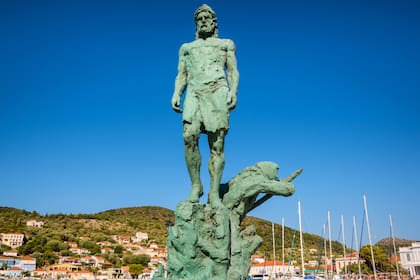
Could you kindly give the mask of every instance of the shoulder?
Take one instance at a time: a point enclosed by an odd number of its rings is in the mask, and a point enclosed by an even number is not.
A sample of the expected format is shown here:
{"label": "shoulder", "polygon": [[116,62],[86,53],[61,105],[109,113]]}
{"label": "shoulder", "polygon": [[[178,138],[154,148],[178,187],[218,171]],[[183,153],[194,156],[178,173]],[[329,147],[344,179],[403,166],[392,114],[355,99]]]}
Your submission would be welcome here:
{"label": "shoulder", "polygon": [[228,39],[217,39],[221,41],[219,42],[224,45],[228,50],[235,50],[235,45],[233,41],[234,40]]}
{"label": "shoulder", "polygon": [[192,47],[194,43],[195,42],[190,42],[188,43],[183,43],[180,48],[179,50],[179,54],[182,55],[183,55],[189,51]]}

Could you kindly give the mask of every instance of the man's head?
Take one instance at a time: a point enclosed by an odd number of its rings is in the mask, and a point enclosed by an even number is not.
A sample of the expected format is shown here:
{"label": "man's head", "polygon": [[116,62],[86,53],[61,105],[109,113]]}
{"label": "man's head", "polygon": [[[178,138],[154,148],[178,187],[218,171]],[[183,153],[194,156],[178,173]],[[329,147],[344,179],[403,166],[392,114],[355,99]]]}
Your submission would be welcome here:
{"label": "man's head", "polygon": [[194,18],[196,25],[196,38],[202,38],[204,39],[210,37],[218,37],[218,29],[216,13],[212,10],[210,6],[204,4],[201,6],[195,11]]}

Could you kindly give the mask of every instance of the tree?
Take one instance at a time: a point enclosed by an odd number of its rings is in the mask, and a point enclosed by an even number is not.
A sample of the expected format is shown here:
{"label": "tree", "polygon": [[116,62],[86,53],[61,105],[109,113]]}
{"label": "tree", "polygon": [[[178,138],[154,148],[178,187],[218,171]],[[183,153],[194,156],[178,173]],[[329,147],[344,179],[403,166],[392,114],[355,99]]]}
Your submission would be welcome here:
{"label": "tree", "polygon": [[138,255],[128,255],[123,258],[124,265],[136,264],[140,264],[144,265],[144,266],[148,264],[150,260],[150,256],[145,254],[142,254]]}
{"label": "tree", "polygon": [[[375,263],[376,270],[380,272],[389,272],[391,266],[390,264],[390,260],[381,247],[377,246],[372,246]],[[366,245],[361,247],[360,254],[360,258],[364,260],[365,260],[366,265],[373,271],[373,265],[370,247]]]}
{"label": "tree", "polygon": [[[360,264],[361,268],[361,273],[364,274],[372,274],[373,272],[372,268],[370,268],[366,263],[362,263]],[[358,264],[356,263],[352,263],[354,264],[351,264],[347,267],[348,271],[348,272],[358,274],[359,272],[358,268]],[[344,269],[346,269],[343,266],[342,272],[345,273]]]}
{"label": "tree", "polygon": [[1,244],[0,247],[0,254],[1,254],[5,251],[7,251],[11,249],[12,248],[3,244]]}
{"label": "tree", "polygon": [[58,257],[54,255],[54,253],[50,251],[47,251],[43,253],[36,253],[32,256],[35,258],[36,258],[36,266],[38,267],[42,267],[46,265],[50,265],[55,263],[58,259]]}
{"label": "tree", "polygon": [[46,247],[45,245],[46,250],[49,250],[55,252],[59,252],[64,249],[68,249],[68,245],[60,241],[56,240],[51,240],[47,242]]}
{"label": "tree", "polygon": [[40,236],[36,235],[32,240],[27,243],[23,245],[18,248],[18,253],[21,255],[29,255],[36,252],[43,252],[47,249],[45,248],[48,241],[48,239],[44,236]]}
{"label": "tree", "polygon": [[114,253],[117,254],[121,254],[123,251],[123,247],[121,245],[117,245],[114,249]]}
{"label": "tree", "polygon": [[69,249],[65,249],[65,250],[60,251],[60,255],[63,256],[73,256],[73,254]]}
{"label": "tree", "polygon": [[108,254],[110,255],[106,255],[105,258],[106,259],[115,267],[121,267],[121,261],[119,256],[115,254]]}
{"label": "tree", "polygon": [[88,249],[92,255],[93,254],[96,255],[96,254],[100,254],[101,250],[99,244],[98,246],[95,242],[88,240],[86,241],[79,241],[79,246],[82,248]]}
{"label": "tree", "polygon": [[97,275],[100,269],[97,267],[93,267],[91,269],[90,267],[90,271],[94,274]]}
{"label": "tree", "polygon": [[142,264],[130,264],[129,266],[129,270],[130,274],[134,277],[133,278],[137,279],[139,274],[143,273],[144,268]]}

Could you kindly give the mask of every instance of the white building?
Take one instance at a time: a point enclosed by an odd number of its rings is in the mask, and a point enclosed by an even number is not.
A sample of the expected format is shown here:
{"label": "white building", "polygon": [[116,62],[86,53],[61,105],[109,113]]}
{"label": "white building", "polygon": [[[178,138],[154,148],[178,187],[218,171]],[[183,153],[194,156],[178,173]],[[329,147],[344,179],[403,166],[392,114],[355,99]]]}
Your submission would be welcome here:
{"label": "white building", "polygon": [[126,235],[113,235],[112,237],[118,244],[123,245],[127,245],[131,243],[131,237]]}
{"label": "white building", "polygon": [[35,227],[42,228],[44,224],[44,222],[40,221],[32,220],[30,220],[26,222],[26,226],[31,227]]}
{"label": "white building", "polygon": [[0,237],[1,244],[8,246],[12,248],[16,248],[22,245],[23,243],[24,238],[24,234],[18,233],[2,233],[1,232]]}
{"label": "white building", "polygon": [[265,275],[263,274],[273,275],[294,274],[296,270],[294,266],[290,266],[286,263],[284,264],[280,261],[266,261],[262,263],[255,263],[251,265],[251,268],[249,274],[252,275]]}
{"label": "white building", "polygon": [[146,233],[140,232],[136,232],[136,234],[133,238],[132,236],[132,241],[135,243],[139,243],[143,241],[147,241],[148,239],[148,234]]}
{"label": "white building", "polygon": [[[344,269],[352,264],[357,264],[359,259],[358,256],[358,252],[355,252],[348,254],[344,257],[336,257],[335,262],[335,268],[334,266],[335,271],[339,273],[344,272]],[[362,262],[364,261],[359,260]]]}
{"label": "white building", "polygon": [[17,257],[18,255],[18,251],[16,250],[11,250],[9,251],[5,251],[3,252],[3,256],[13,257]]}
{"label": "white building", "polygon": [[411,247],[400,247],[399,250],[401,262],[401,264],[403,268],[408,270],[410,274],[410,276],[414,279],[420,279],[420,242],[413,242]]}
{"label": "white building", "polygon": [[90,251],[88,249],[82,248],[74,248],[72,247],[68,249],[74,254],[77,255],[86,255],[90,254]]}

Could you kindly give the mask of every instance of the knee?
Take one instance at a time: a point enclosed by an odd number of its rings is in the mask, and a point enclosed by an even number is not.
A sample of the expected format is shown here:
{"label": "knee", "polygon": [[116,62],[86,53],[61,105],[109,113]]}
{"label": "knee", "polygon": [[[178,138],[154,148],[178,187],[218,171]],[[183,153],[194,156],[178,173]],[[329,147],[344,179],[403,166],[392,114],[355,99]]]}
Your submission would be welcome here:
{"label": "knee", "polygon": [[194,134],[191,130],[185,129],[184,130],[183,134],[184,144],[187,146],[193,146],[198,144],[198,140],[199,136],[195,133]]}
{"label": "knee", "polygon": [[211,135],[209,135],[210,139],[210,142],[211,152],[221,156],[223,156],[224,150],[224,141],[226,133],[224,130],[220,130],[216,133]]}
{"label": "knee", "polygon": [[216,154],[220,156],[223,156],[224,150],[224,145],[223,140],[219,140],[215,142],[214,142],[212,146],[211,152]]}

